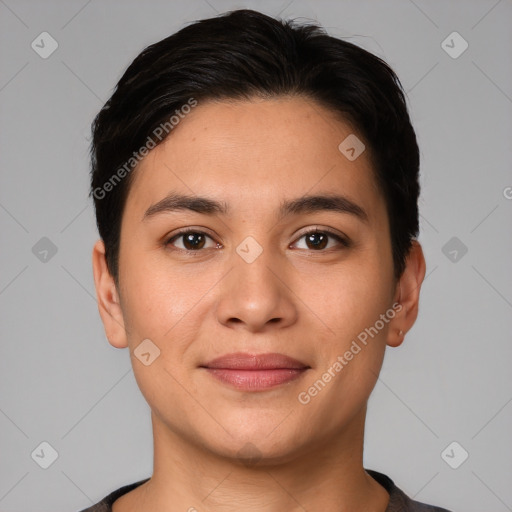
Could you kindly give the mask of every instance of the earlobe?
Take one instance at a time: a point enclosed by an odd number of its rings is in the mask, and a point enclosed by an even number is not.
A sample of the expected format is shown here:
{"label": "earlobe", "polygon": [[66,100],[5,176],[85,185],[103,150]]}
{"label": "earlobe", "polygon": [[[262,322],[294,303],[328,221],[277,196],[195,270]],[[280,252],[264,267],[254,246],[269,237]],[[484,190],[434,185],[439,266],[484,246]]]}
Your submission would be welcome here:
{"label": "earlobe", "polygon": [[110,344],[117,348],[124,348],[128,346],[123,314],[121,307],[117,288],[114,279],[108,269],[105,256],[105,248],[103,240],[98,240],[93,247],[92,258],[93,270],[98,308],[104,327],[107,338]]}
{"label": "earlobe", "polygon": [[400,329],[394,329],[394,331],[389,330],[388,335],[387,345],[393,347],[397,347],[402,344],[405,338],[405,333]]}
{"label": "earlobe", "polygon": [[415,240],[414,240],[407,256],[405,268],[397,285],[398,302],[397,311],[394,319],[390,322],[387,339],[387,345],[394,347],[401,345],[405,338],[405,334],[411,329],[415,322],[418,314],[420,293],[421,286],[424,279],[426,268],[425,261],[421,245]]}

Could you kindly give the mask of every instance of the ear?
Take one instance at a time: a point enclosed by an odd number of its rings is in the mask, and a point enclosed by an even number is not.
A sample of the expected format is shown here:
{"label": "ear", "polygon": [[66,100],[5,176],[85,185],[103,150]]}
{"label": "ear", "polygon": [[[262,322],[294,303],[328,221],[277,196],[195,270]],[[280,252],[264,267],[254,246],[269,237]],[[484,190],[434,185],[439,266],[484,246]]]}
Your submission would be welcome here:
{"label": "ear", "polygon": [[389,322],[389,328],[387,338],[387,345],[394,347],[398,346],[403,342],[405,335],[412,327],[416,320],[418,314],[420,290],[425,275],[426,267],[425,261],[421,245],[415,239],[406,258],[406,263],[404,271],[397,284],[395,295],[395,301],[396,307],[392,308],[396,311],[395,317]]}
{"label": "ear", "polygon": [[113,346],[117,348],[124,348],[128,346],[126,333],[122,311],[120,304],[118,291],[116,287],[115,282],[108,269],[105,256],[105,248],[103,240],[98,240],[95,244],[92,253],[92,260],[94,277],[98,307],[108,341]]}

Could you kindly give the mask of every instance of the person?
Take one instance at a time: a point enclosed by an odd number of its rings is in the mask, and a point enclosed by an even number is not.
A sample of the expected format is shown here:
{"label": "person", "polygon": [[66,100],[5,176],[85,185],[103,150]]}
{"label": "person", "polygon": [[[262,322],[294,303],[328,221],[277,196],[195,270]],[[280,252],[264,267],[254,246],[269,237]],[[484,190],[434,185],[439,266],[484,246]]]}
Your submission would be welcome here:
{"label": "person", "polygon": [[117,489],[86,512],[202,511],[444,511],[412,500],[387,475],[363,467],[363,443],[367,402],[378,378],[387,346],[398,347],[417,318],[420,292],[426,265],[418,237],[419,151],[400,80],[386,62],[354,44],[329,36],[321,26],[273,18],[244,8],[193,23],[143,50],[125,71],[113,93],[93,122],[91,187],[100,238],[91,252],[99,312],[111,346],[129,349],[135,378],[151,410],[154,450],[153,476]]}

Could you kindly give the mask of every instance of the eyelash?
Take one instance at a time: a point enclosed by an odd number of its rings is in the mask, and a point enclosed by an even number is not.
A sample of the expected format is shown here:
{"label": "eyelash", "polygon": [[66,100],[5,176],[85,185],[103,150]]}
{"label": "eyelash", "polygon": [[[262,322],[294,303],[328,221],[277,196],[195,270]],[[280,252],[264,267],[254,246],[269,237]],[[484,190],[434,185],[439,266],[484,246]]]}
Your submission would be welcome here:
{"label": "eyelash", "polygon": [[[302,234],[297,240],[297,241],[309,235],[318,233],[325,234],[334,239],[344,248],[348,248],[351,246],[351,242],[347,239],[327,229],[320,229],[316,228]],[[205,232],[198,230],[185,229],[176,233],[171,237],[165,241],[165,247],[171,246],[173,242],[183,236],[189,234],[197,234],[204,235],[213,240],[213,238]],[[175,248],[171,249],[188,253],[200,253],[205,249],[192,250],[173,247]],[[309,249],[310,251],[319,253],[326,252],[334,248],[330,248],[328,249],[321,249],[319,250]]]}

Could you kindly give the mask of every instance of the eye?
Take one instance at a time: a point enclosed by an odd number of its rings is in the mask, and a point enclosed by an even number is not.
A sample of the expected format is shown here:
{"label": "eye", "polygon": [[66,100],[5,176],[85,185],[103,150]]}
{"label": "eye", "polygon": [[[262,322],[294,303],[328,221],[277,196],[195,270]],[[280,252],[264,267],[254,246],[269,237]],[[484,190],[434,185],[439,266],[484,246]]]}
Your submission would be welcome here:
{"label": "eye", "polygon": [[[220,244],[214,241],[210,236],[203,232],[192,230],[188,230],[186,231],[182,231],[174,235],[165,242],[165,246],[172,245],[178,249],[189,251],[198,251],[207,248],[216,248],[220,247]],[[210,247],[206,247],[208,238],[214,243]]]}
{"label": "eye", "polygon": [[[331,249],[337,245],[340,245],[346,248],[350,246],[350,242],[345,238],[328,230],[316,228],[303,234],[298,240],[305,239],[305,247],[298,247],[301,249],[317,251],[321,251],[327,249]],[[333,241],[335,243],[329,243]],[[295,245],[299,242],[295,242]]]}

